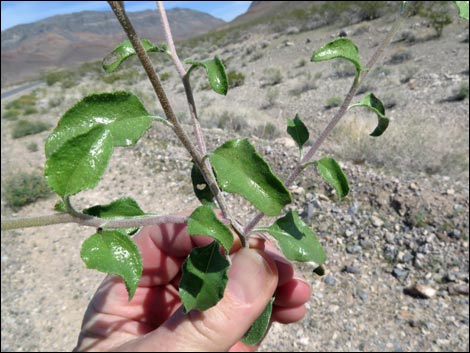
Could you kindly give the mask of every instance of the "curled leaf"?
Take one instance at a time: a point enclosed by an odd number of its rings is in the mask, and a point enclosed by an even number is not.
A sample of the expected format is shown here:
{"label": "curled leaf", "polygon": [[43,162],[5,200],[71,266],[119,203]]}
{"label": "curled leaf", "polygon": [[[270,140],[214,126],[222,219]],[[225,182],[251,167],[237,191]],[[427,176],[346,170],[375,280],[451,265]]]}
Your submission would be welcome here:
{"label": "curled leaf", "polygon": [[335,189],[339,199],[341,199],[347,196],[350,190],[347,178],[339,165],[335,159],[331,158],[323,158],[314,162],[323,178]]}
{"label": "curled leaf", "polygon": [[138,249],[134,242],[125,234],[115,230],[113,231],[102,231],[91,236],[83,242],[81,250],[81,257],[88,269],[96,269],[99,271],[120,276],[124,280],[129,296],[129,301],[131,300],[138,286],[143,270],[142,259]]}
{"label": "curled leaf", "polygon": [[363,106],[376,113],[378,120],[378,124],[376,128],[370,134],[370,136],[377,137],[383,134],[387,128],[389,124],[389,119],[385,115],[385,109],[383,104],[372,92],[362,98],[360,102],[350,105],[348,109],[358,106]]}
{"label": "curled leaf", "polygon": [[333,59],[336,58],[342,58],[347,60],[354,64],[356,68],[356,80],[359,76],[360,72],[364,70],[361,65],[357,46],[348,38],[338,38],[321,47],[315,51],[312,56],[311,61],[315,62]]}
{"label": "curled leaf", "polygon": [[179,293],[184,309],[185,314],[193,309],[203,311],[217,304],[222,298],[228,279],[228,269],[230,264],[220,252],[218,243],[215,241],[208,245],[192,249],[191,253],[183,264],[182,269],[182,277],[179,286]]}
{"label": "curled leaf", "polygon": [[272,312],[273,304],[275,299],[273,296],[261,314],[251,326],[245,334],[241,340],[244,343],[248,345],[254,345],[260,342],[265,335],[268,328]]}
{"label": "curled leaf", "polygon": [[[130,57],[136,54],[135,50],[129,40],[125,40],[120,44],[110,53],[103,59],[103,63],[102,65],[104,70],[109,73],[115,71],[122,63]],[[168,49],[165,43],[160,46],[156,45],[147,39],[142,39],[141,43],[146,52],[157,52],[168,53]]]}
{"label": "curled leaf", "polygon": [[222,95],[226,95],[228,90],[228,80],[223,62],[216,55],[214,59],[200,62],[188,60],[185,62],[193,66],[188,70],[187,75],[189,75],[194,68],[201,66],[205,68],[208,74],[209,82],[212,89],[217,93]]}
{"label": "curled leaf", "polygon": [[283,253],[288,259],[301,262],[314,262],[320,265],[326,260],[326,255],[321,245],[313,231],[302,220],[296,211],[289,211],[285,216],[279,219],[272,225],[268,228],[259,228],[258,231],[266,231],[276,239]]}
{"label": "curled leaf", "polygon": [[292,137],[297,144],[300,150],[302,150],[303,145],[308,141],[309,137],[309,133],[307,128],[301,120],[298,114],[296,114],[295,118],[291,120],[288,120],[288,125],[287,130],[288,134]]}

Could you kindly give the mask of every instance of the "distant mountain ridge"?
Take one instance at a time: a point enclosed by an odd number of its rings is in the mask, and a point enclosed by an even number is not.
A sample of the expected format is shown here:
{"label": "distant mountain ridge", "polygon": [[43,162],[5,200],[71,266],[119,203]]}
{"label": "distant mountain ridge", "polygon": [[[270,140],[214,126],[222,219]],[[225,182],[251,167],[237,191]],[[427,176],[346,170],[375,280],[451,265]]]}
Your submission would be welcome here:
{"label": "distant mountain ridge", "polygon": [[[102,58],[108,52],[114,48],[125,36],[119,24],[111,11],[100,12],[92,11],[85,11],[77,13],[55,16],[30,24],[18,25],[1,32],[1,86],[36,76],[41,72],[55,68],[59,68]],[[202,34],[221,26],[225,22],[206,13],[187,9],[175,8],[167,11],[168,17],[175,39],[183,39]],[[144,37],[156,42],[162,42],[164,38],[160,19],[157,11],[147,10],[146,11],[132,12],[128,14],[140,37]]]}

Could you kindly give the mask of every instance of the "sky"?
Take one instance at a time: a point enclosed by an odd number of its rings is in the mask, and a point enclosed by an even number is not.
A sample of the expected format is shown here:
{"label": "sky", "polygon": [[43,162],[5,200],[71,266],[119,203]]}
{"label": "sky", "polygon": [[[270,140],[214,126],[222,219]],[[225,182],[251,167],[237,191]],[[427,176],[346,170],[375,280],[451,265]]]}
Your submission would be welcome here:
{"label": "sky", "polygon": [[[2,31],[16,25],[34,22],[54,15],[72,13],[86,10],[95,11],[108,11],[110,8],[106,1],[1,1],[1,29]],[[192,9],[208,13],[215,17],[228,21],[245,12],[252,1],[165,1],[164,3],[166,10],[176,7]],[[156,1],[125,1],[125,9],[130,12],[150,9],[156,10]]]}

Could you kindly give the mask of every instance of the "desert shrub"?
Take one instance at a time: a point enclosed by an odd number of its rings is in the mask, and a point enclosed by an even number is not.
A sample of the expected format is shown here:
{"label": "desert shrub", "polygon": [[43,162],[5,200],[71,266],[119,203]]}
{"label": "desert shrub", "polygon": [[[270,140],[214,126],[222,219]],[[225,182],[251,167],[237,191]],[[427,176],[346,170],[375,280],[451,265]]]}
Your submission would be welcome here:
{"label": "desert shrub", "polygon": [[273,86],[278,84],[282,82],[283,78],[282,72],[279,68],[271,67],[269,68],[265,68],[263,71],[263,75],[262,79],[263,83],[262,86]]}
{"label": "desert shrub", "polygon": [[7,120],[17,120],[18,116],[21,115],[21,111],[15,108],[11,108],[7,110],[6,110],[2,116],[2,118],[6,119]]}
{"label": "desert shrub", "polygon": [[343,60],[337,60],[339,61],[333,63],[333,66],[332,64],[334,70],[333,77],[337,78],[341,78],[354,77],[356,73],[356,70],[354,66],[350,62]]}
{"label": "desert shrub", "polygon": [[28,151],[32,152],[36,152],[38,151],[38,147],[37,143],[33,142],[30,143],[26,146],[28,150]]}
{"label": "desert shrub", "polygon": [[47,198],[51,193],[49,188],[42,175],[35,173],[30,174],[24,173],[20,173],[11,177],[3,184],[2,189],[7,205],[12,209],[16,210],[41,198]]}
{"label": "desert shrub", "polygon": [[37,99],[35,95],[33,94],[28,94],[20,97],[6,104],[5,108],[8,109],[14,108],[15,109],[24,109],[28,107],[34,107],[36,104]]}
{"label": "desert shrub", "polygon": [[452,102],[457,102],[462,101],[469,98],[469,86],[468,82],[466,83],[462,83],[459,88],[453,90],[453,94],[446,100]]}
{"label": "desert shrub", "polygon": [[264,139],[271,140],[276,138],[280,136],[280,132],[277,127],[273,124],[269,122],[265,123],[267,124],[258,125],[254,132],[254,135]]}
{"label": "desert shrub", "polygon": [[247,121],[247,117],[242,115],[236,114],[233,112],[227,111],[223,111],[217,119],[216,117],[216,127],[225,130],[229,129],[237,132],[241,132],[246,130],[249,126]]}
{"label": "desert shrub", "polygon": [[418,14],[426,19],[436,32],[436,38],[441,38],[444,27],[452,23],[452,18],[450,15],[450,8],[448,2],[442,1],[433,1],[431,2],[422,2],[419,7]]}
{"label": "desert shrub", "polygon": [[73,75],[71,71],[68,71],[63,70],[59,71],[56,71],[47,73],[45,76],[46,85],[51,86],[57,83],[61,83],[68,80],[72,80]]}
{"label": "desert shrub", "polygon": [[62,103],[63,99],[64,98],[58,97],[53,97],[49,100],[48,105],[49,108],[54,108],[58,106]]}
{"label": "desert shrub", "polygon": [[169,72],[162,72],[160,75],[160,77],[161,81],[165,81],[169,79],[171,77],[171,73]]}
{"label": "desert shrub", "polygon": [[275,105],[280,93],[279,89],[276,87],[269,87],[266,93],[266,104],[262,107],[266,109]]}
{"label": "desert shrub", "polygon": [[235,71],[231,71],[227,72],[228,83],[230,88],[238,87],[243,85],[245,81],[245,76],[243,73]]}
{"label": "desert shrub", "polygon": [[14,128],[13,127],[12,136],[14,138],[18,138],[39,133],[46,130],[50,128],[50,126],[49,125],[42,122],[33,122],[26,120],[18,120]]}
{"label": "desert shrub", "polygon": [[312,81],[308,80],[308,81],[297,84],[294,88],[289,91],[289,94],[293,96],[299,96],[303,93],[307,92],[307,91],[315,89],[318,87],[315,81]]}
{"label": "desert shrub", "polygon": [[24,111],[24,115],[30,115],[38,113],[38,110],[36,108],[32,107],[26,107]]}
{"label": "desert shrub", "polygon": [[392,55],[388,61],[387,63],[397,65],[395,64],[400,64],[411,59],[412,58],[412,54],[408,51],[404,50],[399,50],[393,54]]}
{"label": "desert shrub", "polygon": [[416,66],[412,65],[408,65],[401,68],[400,69],[400,82],[402,83],[406,83],[410,81],[415,75],[419,70],[420,69]]}
{"label": "desert shrub", "polygon": [[325,108],[325,109],[329,109],[340,106],[343,100],[343,98],[338,96],[334,96],[329,98],[328,99],[326,103]]}
{"label": "desert shrub", "polygon": [[372,70],[371,75],[374,78],[382,78],[387,76],[391,74],[392,70],[390,68],[382,66],[379,66]]}

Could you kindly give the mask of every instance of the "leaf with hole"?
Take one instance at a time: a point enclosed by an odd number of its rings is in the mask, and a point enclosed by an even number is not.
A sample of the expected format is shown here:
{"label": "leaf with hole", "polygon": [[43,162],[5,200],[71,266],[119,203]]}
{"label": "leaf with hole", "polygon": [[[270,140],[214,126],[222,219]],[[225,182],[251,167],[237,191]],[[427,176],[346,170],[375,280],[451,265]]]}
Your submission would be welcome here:
{"label": "leaf with hole", "polygon": [[242,338],[241,341],[245,344],[250,345],[254,345],[258,344],[265,335],[268,328],[269,328],[269,324],[272,312],[273,304],[275,299],[274,297],[270,299],[268,304],[265,308],[261,314],[251,326]]}
{"label": "leaf with hole", "polygon": [[257,208],[268,216],[275,216],[279,214],[283,207],[291,202],[291,195],[280,179],[274,174],[268,164],[256,151],[247,139],[235,139],[226,142],[209,155],[210,161],[215,172],[218,184],[222,190],[240,195],[249,201]]}
{"label": "leaf with hole", "polygon": [[339,165],[335,159],[326,157],[314,162],[323,178],[336,190],[336,194],[340,200],[348,195],[350,190],[349,185],[347,178],[342,169]]}
{"label": "leaf with hole", "polygon": [[302,150],[304,144],[308,141],[309,137],[309,133],[307,128],[301,120],[298,114],[296,114],[295,118],[291,120],[289,118],[288,121],[288,125],[287,130],[288,134],[292,137],[297,144],[300,150]]}
{"label": "leaf with hole", "polygon": [[338,58],[346,59],[352,63],[356,68],[356,80],[359,76],[360,72],[364,70],[361,65],[357,46],[348,38],[338,38],[321,47],[315,51],[312,56],[311,61],[316,62]]}
{"label": "leaf with hole", "polygon": [[222,245],[225,250],[226,254],[228,254],[233,244],[233,236],[229,228],[224,223],[219,220],[210,206],[200,206],[189,216],[187,227],[187,233],[190,235],[203,235],[208,236],[218,241],[220,245]]}
{"label": "leaf with hole", "polygon": [[143,271],[142,258],[136,245],[129,237],[129,236],[118,231],[102,231],[91,236],[83,242],[81,250],[81,257],[88,269],[95,269],[99,271],[120,276],[124,281],[129,295],[128,299],[131,300],[138,286]]}
{"label": "leaf with hole", "polygon": [[228,275],[229,263],[226,259],[220,252],[218,243],[215,241],[210,244],[202,247],[194,248],[182,266],[182,277],[179,286],[179,292],[183,305],[185,314],[194,309],[203,311],[217,304],[222,298],[228,279]]}
{"label": "leaf with hole", "polygon": [[350,105],[348,109],[353,107],[362,106],[367,108],[377,114],[378,121],[378,125],[370,135],[370,136],[377,137],[382,135],[387,128],[389,124],[389,119],[385,115],[385,109],[383,103],[372,93],[368,93],[357,103]]}
{"label": "leaf with hole", "polygon": [[140,101],[134,94],[128,92],[118,91],[119,92],[93,94],[84,98],[67,111],[61,118],[57,126],[49,136],[46,142],[46,157],[52,154],[66,142],[78,136],[86,133],[98,125],[104,125],[111,131],[113,144],[115,146],[129,146],[135,144],[147,129],[151,126],[152,118]]}
{"label": "leaf with hole", "polygon": [[191,178],[194,192],[199,201],[204,205],[207,204],[213,204],[214,197],[201,172],[199,168],[194,164],[191,171]]}
{"label": "leaf with hole", "polygon": [[223,62],[216,55],[214,59],[200,62],[188,60],[184,63],[192,65],[186,74],[189,76],[192,70],[197,67],[201,66],[205,68],[208,74],[208,77],[211,88],[217,93],[222,95],[226,95],[228,90],[228,80]]}
{"label": "leaf with hole", "polygon": [[[111,203],[104,205],[98,205],[87,208],[83,210],[83,213],[93,216],[101,218],[115,218],[132,217],[145,215],[145,213],[139,206],[135,200],[129,197],[125,197],[112,201]],[[131,228],[124,228],[118,229],[127,234],[131,235],[135,233],[138,229],[136,226]]]}
{"label": "leaf with hole", "polygon": [[296,211],[289,211],[285,216],[277,220],[274,224],[267,228],[258,228],[257,231],[262,231],[267,232],[276,239],[284,255],[290,260],[302,262],[314,262],[317,264],[322,264],[326,259],[326,255],[321,245],[313,231],[302,220]]}
{"label": "leaf with hole", "polygon": [[47,158],[45,168],[45,179],[53,191],[63,197],[76,194],[81,191],[93,188],[97,185],[107,166],[113,151],[113,139],[110,130],[103,125],[99,125],[81,135],[74,137],[62,145]]}
{"label": "leaf with hole", "polygon": [[[104,70],[109,73],[114,71],[126,60],[132,56],[136,54],[135,50],[130,41],[126,40],[120,44],[110,53],[103,59],[102,65]],[[156,45],[147,39],[142,39],[141,43],[146,52],[157,52],[166,53],[170,55],[167,47],[165,43],[160,46]]]}

